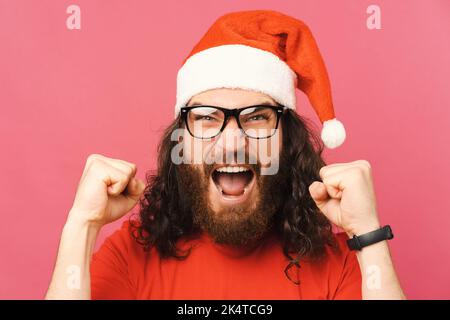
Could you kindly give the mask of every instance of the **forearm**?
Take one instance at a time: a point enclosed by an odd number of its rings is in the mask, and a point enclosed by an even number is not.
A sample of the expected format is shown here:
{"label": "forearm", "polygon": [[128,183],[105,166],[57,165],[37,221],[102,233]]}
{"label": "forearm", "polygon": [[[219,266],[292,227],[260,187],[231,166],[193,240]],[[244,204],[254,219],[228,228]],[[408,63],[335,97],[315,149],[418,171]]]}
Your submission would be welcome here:
{"label": "forearm", "polygon": [[90,299],[91,295],[90,284],[90,273],[89,271],[91,259],[99,229],[89,224],[71,220],[68,220],[63,229],[56,262],[51,282],[45,298],[48,299]]}
{"label": "forearm", "polygon": [[387,241],[382,241],[366,247],[356,253],[362,276],[362,297],[364,300],[379,299],[387,300],[388,299],[406,299],[399,282],[395,270],[391,257]]}

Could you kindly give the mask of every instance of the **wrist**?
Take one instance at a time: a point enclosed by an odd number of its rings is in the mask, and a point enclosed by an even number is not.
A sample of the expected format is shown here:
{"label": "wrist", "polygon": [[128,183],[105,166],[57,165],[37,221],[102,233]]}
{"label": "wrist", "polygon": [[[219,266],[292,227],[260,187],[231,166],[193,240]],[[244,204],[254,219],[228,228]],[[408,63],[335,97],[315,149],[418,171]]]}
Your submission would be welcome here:
{"label": "wrist", "polygon": [[89,233],[98,233],[100,230],[102,226],[101,224],[95,221],[89,220],[84,218],[85,215],[75,210],[70,210],[68,217],[64,226],[64,230],[87,230],[91,232]]}
{"label": "wrist", "polygon": [[[61,238],[60,247],[63,248],[72,255],[74,252],[78,252],[79,250],[83,250],[85,257],[91,257],[94,250],[95,244],[100,230],[97,226],[89,224],[82,224],[76,221],[68,221],[64,226],[62,231]],[[88,263],[89,259],[85,261]]]}
{"label": "wrist", "polygon": [[359,236],[376,230],[381,228],[381,224],[379,223],[378,219],[375,219],[375,220],[361,224],[357,225],[354,226],[346,230],[346,232],[349,238],[352,238],[354,235]]}
{"label": "wrist", "polygon": [[93,214],[93,213],[80,210],[75,208],[71,208],[68,215],[66,222],[66,225],[68,225],[76,227],[88,228],[93,230],[95,229],[99,230],[103,227],[104,223],[103,223],[97,219],[93,219],[90,217],[95,217],[99,215],[97,213]]}

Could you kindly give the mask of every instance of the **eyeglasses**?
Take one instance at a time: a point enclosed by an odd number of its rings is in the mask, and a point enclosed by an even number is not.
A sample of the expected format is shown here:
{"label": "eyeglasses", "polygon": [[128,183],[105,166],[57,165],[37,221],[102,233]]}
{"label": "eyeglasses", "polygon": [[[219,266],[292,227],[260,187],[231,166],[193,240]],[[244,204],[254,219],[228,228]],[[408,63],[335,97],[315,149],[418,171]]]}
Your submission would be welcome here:
{"label": "eyeglasses", "polygon": [[[292,282],[297,285],[301,284],[298,276],[298,270],[300,267],[299,260],[297,259],[294,259],[290,260],[284,271],[287,278]],[[297,268],[292,268],[295,266]]]}
{"label": "eyeglasses", "polygon": [[226,126],[229,117],[233,117],[236,119],[238,126],[245,135],[251,138],[258,139],[263,139],[268,138],[274,135],[278,126],[279,120],[285,107],[281,106],[255,105],[237,109],[227,109],[222,107],[201,105],[201,106],[181,107],[181,116],[186,125],[188,131],[193,137],[201,139],[210,139],[220,134]]}

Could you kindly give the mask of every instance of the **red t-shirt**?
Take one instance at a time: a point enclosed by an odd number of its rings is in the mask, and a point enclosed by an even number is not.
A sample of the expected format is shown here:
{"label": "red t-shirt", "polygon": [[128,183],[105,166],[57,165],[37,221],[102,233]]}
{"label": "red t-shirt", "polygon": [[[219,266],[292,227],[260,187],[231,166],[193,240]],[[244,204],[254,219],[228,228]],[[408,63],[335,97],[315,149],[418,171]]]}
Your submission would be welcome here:
{"label": "red t-shirt", "polygon": [[347,248],[345,241],[348,236],[344,233],[335,234],[341,252],[336,252],[327,247],[327,256],[319,263],[300,261],[301,268],[297,270],[300,285],[296,285],[286,277],[284,270],[288,262],[282,251],[282,246],[275,236],[268,236],[253,250],[235,249],[217,244],[205,233],[198,239],[180,242],[180,248],[186,248],[195,244],[188,258],[180,261],[173,258],[161,259],[155,248],[146,252],[130,235],[129,222],[124,222],[121,228],[107,238],[99,250],[93,256],[91,267],[91,287],[92,299],[251,299],[361,299],[361,273],[355,253]]}

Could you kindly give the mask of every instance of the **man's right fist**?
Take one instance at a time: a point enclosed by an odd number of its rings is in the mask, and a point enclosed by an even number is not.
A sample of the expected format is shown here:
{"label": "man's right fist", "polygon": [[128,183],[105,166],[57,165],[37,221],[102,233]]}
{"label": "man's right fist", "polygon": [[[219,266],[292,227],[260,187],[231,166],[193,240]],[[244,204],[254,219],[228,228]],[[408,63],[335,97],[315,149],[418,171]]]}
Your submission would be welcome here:
{"label": "man's right fist", "polygon": [[109,158],[98,154],[92,154],[88,158],[76,192],[74,202],[69,214],[69,220],[74,220],[95,225],[99,227],[116,220],[122,217],[134,207],[138,201],[145,188],[145,183],[135,178],[137,169],[135,164],[127,162],[122,160]]}

